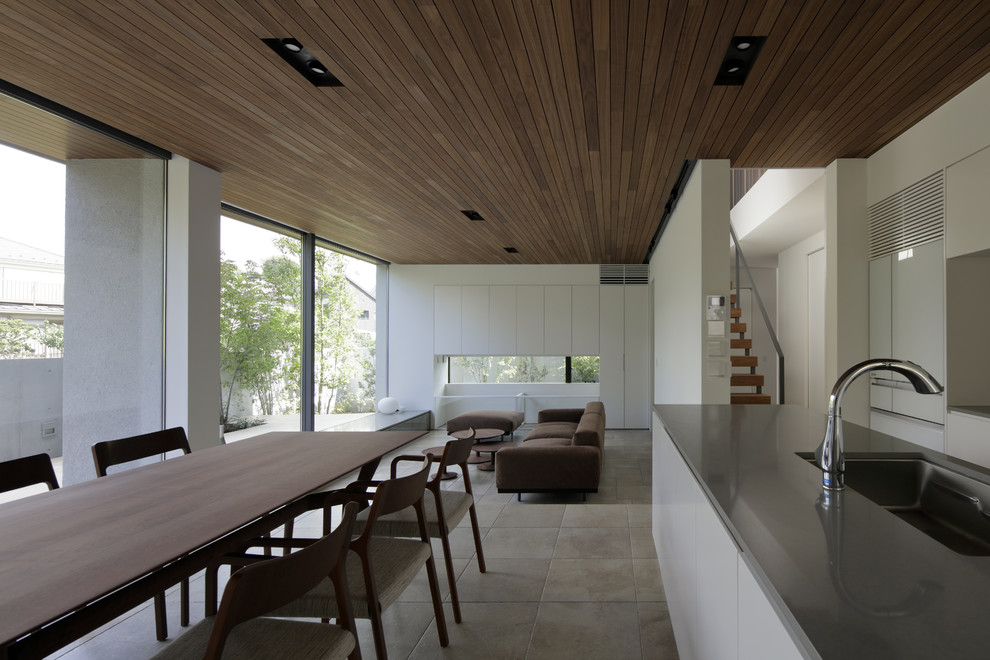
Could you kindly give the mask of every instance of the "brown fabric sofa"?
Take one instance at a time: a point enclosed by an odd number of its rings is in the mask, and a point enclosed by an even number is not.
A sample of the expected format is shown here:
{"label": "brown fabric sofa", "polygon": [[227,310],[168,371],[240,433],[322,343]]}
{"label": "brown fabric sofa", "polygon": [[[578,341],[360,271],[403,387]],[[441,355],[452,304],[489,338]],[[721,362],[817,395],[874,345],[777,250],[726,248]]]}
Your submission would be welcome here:
{"label": "brown fabric sofa", "polygon": [[589,402],[584,409],[547,409],[539,412],[537,425],[519,446],[499,450],[495,460],[495,475],[497,491],[501,493],[572,492],[597,492],[603,463],[605,421],[604,405],[600,402]]}

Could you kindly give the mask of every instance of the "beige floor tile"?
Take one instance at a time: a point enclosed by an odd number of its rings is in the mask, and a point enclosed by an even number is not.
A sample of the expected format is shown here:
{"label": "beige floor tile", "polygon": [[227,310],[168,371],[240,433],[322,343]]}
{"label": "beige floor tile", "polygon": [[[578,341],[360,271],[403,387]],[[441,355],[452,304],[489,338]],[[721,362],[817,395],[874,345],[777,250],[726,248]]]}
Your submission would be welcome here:
{"label": "beige floor tile", "polygon": [[551,563],[542,602],[562,601],[571,602],[601,601],[620,602],[637,600],[632,559],[554,559]]}
{"label": "beige floor tile", "polygon": [[471,602],[539,602],[542,597],[550,565],[550,559],[529,559],[522,561],[515,559],[492,559],[486,561],[487,569],[485,573],[480,573],[476,563],[472,562],[465,568],[457,582],[459,595],[462,606]]}
{"label": "beige floor tile", "polygon": [[639,603],[639,624],[642,647],[642,659],[647,660],[678,660],[679,657],[670,620],[670,616],[666,603],[658,602]]}
{"label": "beige floor tile", "polygon": [[535,504],[525,503],[511,503],[505,506],[494,523],[492,528],[507,527],[559,527],[567,505],[559,504]]}
{"label": "beige floor tile", "polygon": [[631,558],[632,555],[628,528],[609,528],[561,527],[554,552],[554,558]]}
{"label": "beige floor tile", "polygon": [[562,520],[560,524],[561,527],[573,527],[596,528],[625,527],[629,524],[628,520],[627,505],[615,504],[600,504],[587,503],[583,504],[575,504],[567,506]]}
{"label": "beige floor tile", "polygon": [[[429,660],[435,658],[450,658],[460,660],[525,660],[539,607],[537,602],[527,603],[462,603],[462,623],[448,626],[450,641],[446,648],[440,647],[438,637],[426,634],[410,656],[411,660]],[[447,605],[447,621],[453,621],[453,613]]]}
{"label": "beige floor tile", "polygon": [[555,527],[530,528],[522,527],[493,527],[483,540],[486,560],[500,558],[519,559],[542,558],[548,559],[552,557],[557,540],[559,528]]}
{"label": "beige floor tile", "polygon": [[654,559],[633,559],[633,566],[637,598],[639,602],[666,601],[658,560]]}
{"label": "beige floor tile", "polygon": [[652,504],[648,503],[643,503],[639,504],[631,504],[627,505],[627,510],[630,527],[643,527],[648,528],[652,527]]}
{"label": "beige floor tile", "polygon": [[632,551],[633,558],[657,558],[656,548],[651,528],[642,528],[633,527],[629,528]]}
{"label": "beige floor tile", "polygon": [[641,646],[638,611],[636,603],[569,603],[543,602],[540,607],[527,660],[573,660],[579,658],[611,658],[627,660],[641,657]]}

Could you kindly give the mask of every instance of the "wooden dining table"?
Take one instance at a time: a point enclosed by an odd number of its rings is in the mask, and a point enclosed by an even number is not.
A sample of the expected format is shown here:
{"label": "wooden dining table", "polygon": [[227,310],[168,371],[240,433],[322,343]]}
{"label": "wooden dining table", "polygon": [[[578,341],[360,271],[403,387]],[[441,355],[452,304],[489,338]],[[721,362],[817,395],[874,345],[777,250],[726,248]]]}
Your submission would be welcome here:
{"label": "wooden dining table", "polygon": [[274,432],[113,474],[0,505],[0,658],[41,658],[144,602],[158,592],[199,571],[222,554],[293,517],[306,494],[360,469],[359,478],[370,478],[381,457],[422,435],[423,431],[386,431],[378,432]]}

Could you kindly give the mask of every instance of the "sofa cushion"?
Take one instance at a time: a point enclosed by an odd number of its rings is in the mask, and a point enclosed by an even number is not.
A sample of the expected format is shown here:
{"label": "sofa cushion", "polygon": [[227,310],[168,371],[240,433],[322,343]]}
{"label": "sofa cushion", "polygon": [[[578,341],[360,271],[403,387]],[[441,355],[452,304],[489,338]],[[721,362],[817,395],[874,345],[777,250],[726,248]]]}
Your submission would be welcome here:
{"label": "sofa cushion", "polygon": [[558,446],[563,447],[572,446],[571,438],[567,437],[540,437],[542,438],[529,439],[528,437],[523,446],[527,448],[532,447],[547,447]]}
{"label": "sofa cushion", "polygon": [[601,449],[604,444],[604,423],[600,414],[587,412],[582,416],[581,420],[573,434],[573,439],[572,444],[576,446],[592,446]]}
{"label": "sofa cushion", "polygon": [[476,410],[459,414],[447,421],[446,428],[448,433],[474,428],[492,428],[501,430],[506,434],[512,433],[524,422],[524,413],[516,411],[500,410]]}
{"label": "sofa cushion", "polygon": [[546,422],[537,425],[524,440],[528,441],[539,438],[566,438],[570,440],[579,424],[572,422]]}

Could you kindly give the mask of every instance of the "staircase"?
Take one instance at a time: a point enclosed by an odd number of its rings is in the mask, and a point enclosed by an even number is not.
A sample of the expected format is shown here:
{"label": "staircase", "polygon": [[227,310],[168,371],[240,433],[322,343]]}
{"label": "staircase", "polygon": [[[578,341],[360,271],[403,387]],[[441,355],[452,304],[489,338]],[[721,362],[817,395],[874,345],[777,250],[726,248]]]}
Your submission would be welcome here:
{"label": "staircase", "polygon": [[[764,383],[764,376],[755,372],[758,365],[758,357],[750,354],[752,347],[752,340],[745,337],[747,330],[747,323],[740,322],[742,311],[736,298],[736,293],[731,293],[730,298],[730,334],[738,334],[738,338],[730,339],[732,373],[730,379],[730,387],[751,387],[756,389],[751,393],[730,393],[730,404],[771,404],[771,395],[761,393]],[[748,373],[735,373],[735,367],[748,368]],[[741,349],[742,355],[738,353]]]}

